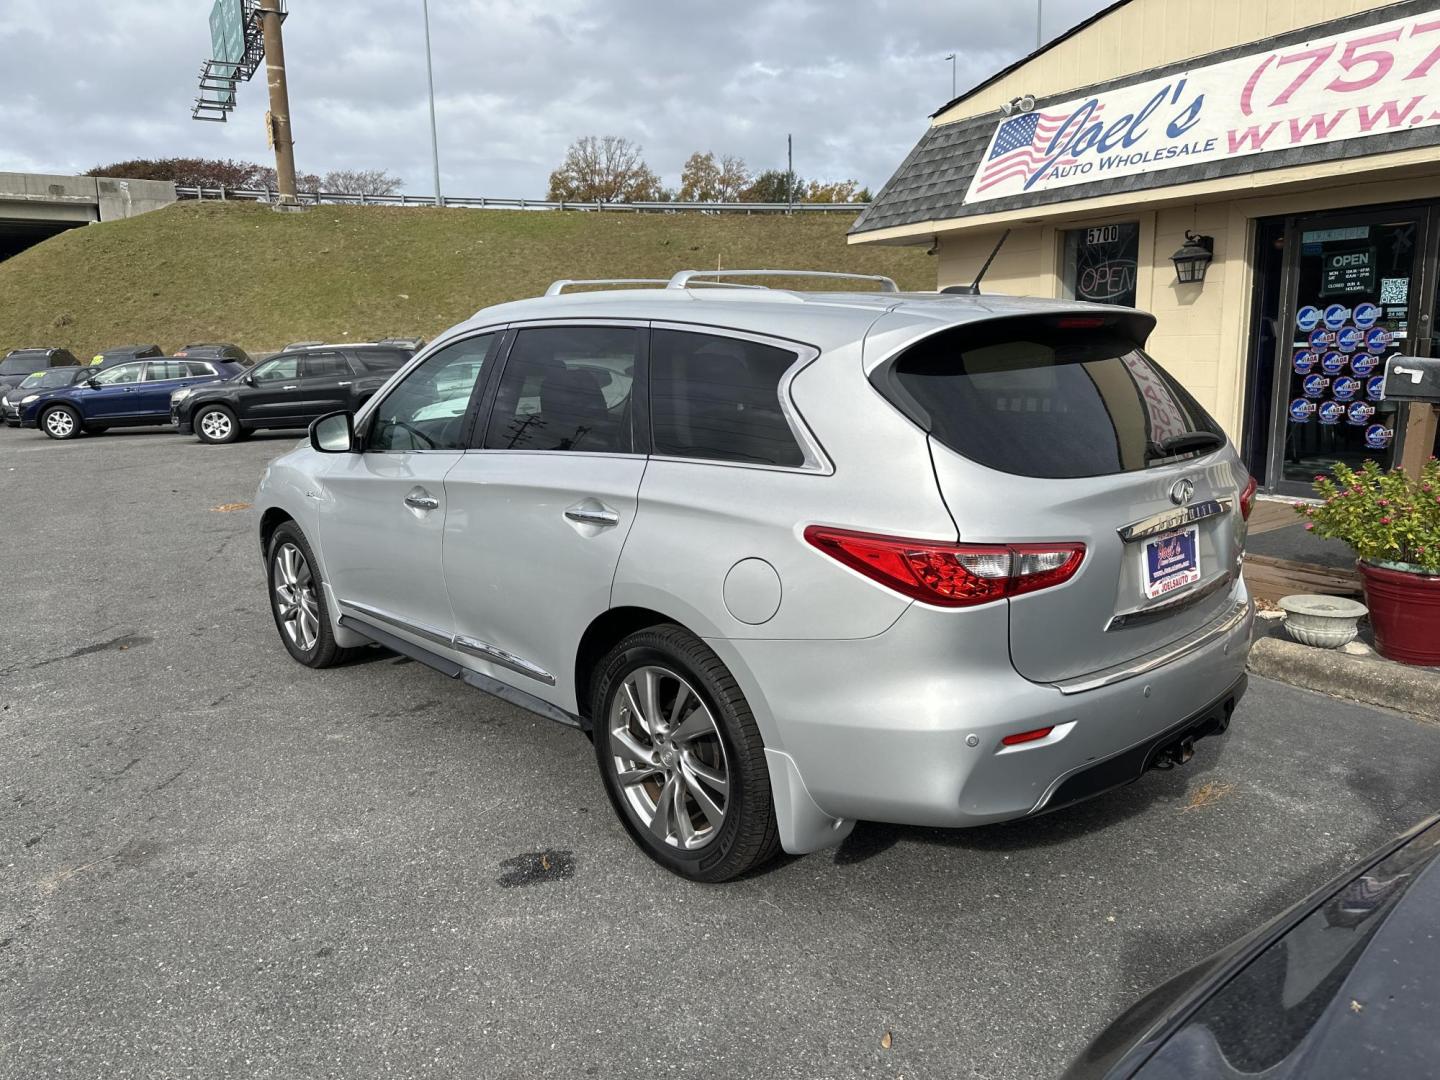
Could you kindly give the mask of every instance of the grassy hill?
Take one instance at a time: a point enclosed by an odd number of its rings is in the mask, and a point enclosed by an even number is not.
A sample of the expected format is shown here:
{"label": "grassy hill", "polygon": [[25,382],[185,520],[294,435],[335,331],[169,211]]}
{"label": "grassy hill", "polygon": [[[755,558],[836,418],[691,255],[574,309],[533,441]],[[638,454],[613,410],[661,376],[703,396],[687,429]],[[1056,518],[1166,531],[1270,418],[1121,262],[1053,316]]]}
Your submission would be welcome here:
{"label": "grassy hill", "polygon": [[265,206],[186,202],[132,219],[68,231],[0,264],[0,349],[64,345],[83,358],[106,346],[155,341],[170,351],[191,340],[233,341],[257,353],[297,339],[360,340],[376,336],[419,335],[427,338],[489,304],[538,294],[557,277],[661,277],[680,269],[726,267],[816,268],[888,274],[906,288],[934,288],[934,263],[917,248],[846,247],[847,214],[810,216],[586,213],[324,206],[302,214],[276,214]]}

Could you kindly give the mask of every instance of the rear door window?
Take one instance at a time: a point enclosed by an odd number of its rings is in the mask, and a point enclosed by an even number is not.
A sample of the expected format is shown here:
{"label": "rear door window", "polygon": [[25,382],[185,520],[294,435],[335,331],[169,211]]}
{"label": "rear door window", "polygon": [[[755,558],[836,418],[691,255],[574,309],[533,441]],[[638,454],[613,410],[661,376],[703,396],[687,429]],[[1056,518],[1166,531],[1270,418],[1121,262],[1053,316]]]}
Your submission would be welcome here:
{"label": "rear door window", "polygon": [[642,331],[632,327],[563,326],[519,330],[502,375],[484,443],[485,449],[627,453],[633,452],[631,405],[634,374],[642,343]]}
{"label": "rear door window", "polygon": [[346,377],[352,374],[349,363],[343,354],[337,352],[308,353],[303,356],[302,369],[303,378],[337,378]]}
{"label": "rear door window", "polygon": [[650,389],[654,453],[669,456],[793,467],[803,465],[805,456],[782,410],[779,385],[786,372],[798,361],[796,352],[748,340],[696,332],[656,329],[651,338]]}
{"label": "rear door window", "polygon": [[169,360],[162,361],[152,361],[148,363],[145,381],[151,382],[175,380],[190,377],[189,365],[185,361]]}
{"label": "rear door window", "polygon": [[1165,442],[1198,431],[1216,440],[1188,453],[1209,453],[1223,443],[1223,433],[1212,418],[1118,326],[1090,326],[1091,319],[1062,317],[1026,318],[952,328],[921,341],[875,375],[876,387],[943,444],[977,463],[1008,473],[1037,477],[1074,478],[1134,471],[1178,456]]}

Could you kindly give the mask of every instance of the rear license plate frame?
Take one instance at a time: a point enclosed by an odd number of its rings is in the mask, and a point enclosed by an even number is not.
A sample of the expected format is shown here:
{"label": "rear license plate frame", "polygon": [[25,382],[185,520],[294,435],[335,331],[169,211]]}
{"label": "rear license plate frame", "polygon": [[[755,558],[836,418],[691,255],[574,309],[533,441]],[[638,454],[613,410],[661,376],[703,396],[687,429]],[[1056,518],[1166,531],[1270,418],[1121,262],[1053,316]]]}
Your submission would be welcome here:
{"label": "rear license plate frame", "polygon": [[1198,525],[1190,525],[1145,540],[1142,547],[1140,572],[1142,591],[1148,601],[1172,596],[1201,580]]}

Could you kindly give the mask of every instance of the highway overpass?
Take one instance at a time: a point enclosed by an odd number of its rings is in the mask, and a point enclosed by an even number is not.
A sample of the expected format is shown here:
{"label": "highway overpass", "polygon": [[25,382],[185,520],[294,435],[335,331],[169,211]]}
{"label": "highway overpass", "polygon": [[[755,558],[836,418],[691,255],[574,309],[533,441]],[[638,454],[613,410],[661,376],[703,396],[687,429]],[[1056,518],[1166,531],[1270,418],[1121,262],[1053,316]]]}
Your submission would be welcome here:
{"label": "highway overpass", "polygon": [[168,205],[176,200],[174,183],[143,180],[82,176],[69,176],[0,172],[0,261],[53,235],[78,226],[121,219]]}

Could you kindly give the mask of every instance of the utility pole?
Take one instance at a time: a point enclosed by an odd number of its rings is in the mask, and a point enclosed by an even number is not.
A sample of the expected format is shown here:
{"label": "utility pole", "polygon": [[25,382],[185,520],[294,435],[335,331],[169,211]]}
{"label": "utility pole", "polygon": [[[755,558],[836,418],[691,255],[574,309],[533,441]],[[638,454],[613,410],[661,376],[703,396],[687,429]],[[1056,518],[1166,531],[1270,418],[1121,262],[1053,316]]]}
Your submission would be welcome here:
{"label": "utility pole", "polygon": [[793,213],[794,195],[793,142],[792,134],[787,134],[787,170],[786,181],[787,203],[787,213]]}
{"label": "utility pole", "polygon": [[432,155],[434,175],[435,201],[437,207],[443,205],[441,190],[440,170],[438,152],[438,136],[437,131],[430,28],[428,9],[428,0],[422,0],[424,20],[427,72],[429,92],[429,109],[432,143]]}
{"label": "utility pole", "polygon": [[952,52],[944,58],[951,63],[952,75],[952,89],[951,100],[953,101],[957,95],[957,76],[956,72],[957,62],[957,54]]}
{"label": "utility pole", "polygon": [[270,142],[275,150],[278,193],[280,204],[293,204],[297,202],[295,166],[281,25],[282,13],[278,8],[266,6],[258,9],[256,16],[261,25],[267,70],[270,107],[267,116]]}
{"label": "utility pole", "polygon": [[1043,46],[1043,35],[1042,31],[1043,23],[1043,0],[1037,0],[1036,42],[1036,49],[1037,51]]}

